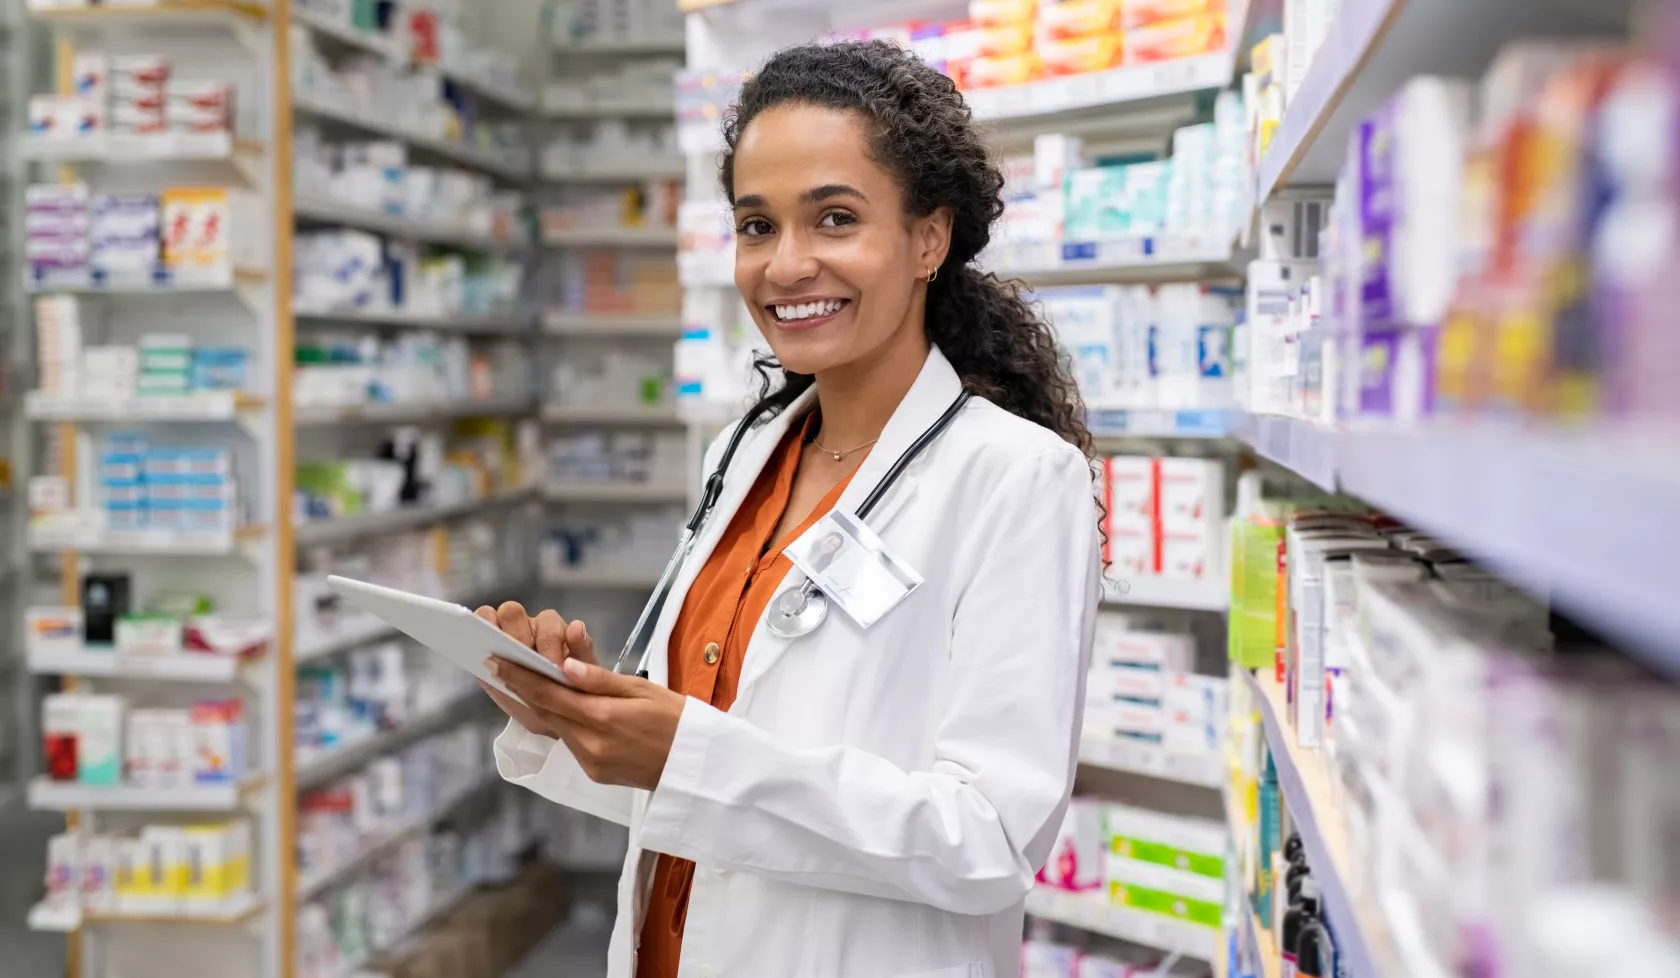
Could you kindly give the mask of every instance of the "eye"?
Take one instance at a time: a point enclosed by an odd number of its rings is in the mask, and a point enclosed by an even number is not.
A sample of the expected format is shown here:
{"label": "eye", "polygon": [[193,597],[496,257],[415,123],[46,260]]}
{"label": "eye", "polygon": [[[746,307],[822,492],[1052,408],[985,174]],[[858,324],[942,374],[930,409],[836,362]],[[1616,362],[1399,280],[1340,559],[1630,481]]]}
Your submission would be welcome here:
{"label": "eye", "polygon": [[741,222],[736,229],[738,235],[745,237],[755,237],[770,234],[773,229],[767,220],[760,218],[750,218]]}
{"label": "eye", "polygon": [[844,227],[857,223],[857,216],[849,211],[839,210],[826,212],[819,221],[819,227],[830,228]]}

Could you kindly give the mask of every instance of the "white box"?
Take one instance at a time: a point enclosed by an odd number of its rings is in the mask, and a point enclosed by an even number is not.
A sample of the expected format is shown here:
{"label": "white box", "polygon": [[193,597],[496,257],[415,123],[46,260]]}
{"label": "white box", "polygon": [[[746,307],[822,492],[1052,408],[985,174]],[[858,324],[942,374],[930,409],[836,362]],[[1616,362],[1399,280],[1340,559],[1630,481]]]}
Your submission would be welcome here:
{"label": "white box", "polygon": [[1219,535],[1211,526],[1195,531],[1166,531],[1162,532],[1160,577],[1182,580],[1207,581],[1220,579],[1223,573],[1222,548]]}
{"label": "white box", "polygon": [[1104,459],[1105,487],[1105,503],[1108,509],[1108,521],[1111,535],[1120,529],[1147,530],[1154,524],[1156,500],[1155,488],[1156,460],[1148,457],[1126,456],[1115,456]]}
{"label": "white box", "polygon": [[1109,573],[1123,582],[1130,579],[1156,576],[1156,536],[1151,528],[1116,527],[1111,524],[1105,548]]}
{"label": "white box", "polygon": [[1223,464],[1216,460],[1179,458],[1161,458],[1155,460],[1159,473],[1159,510],[1161,526],[1168,531],[1201,531],[1210,524],[1217,525],[1223,522],[1224,509]]}
{"label": "white box", "polygon": [[1095,799],[1074,798],[1069,801],[1063,821],[1044,867],[1038,873],[1038,880],[1058,889],[1077,892],[1100,888],[1103,882],[1103,852],[1101,803]]}
{"label": "white box", "polygon": [[81,695],[77,707],[77,774],[79,783],[114,787],[122,782],[124,717],[125,703],[121,697],[109,695]]}
{"label": "white box", "polygon": [[1195,641],[1193,635],[1138,631],[1127,629],[1123,616],[1099,614],[1093,652],[1093,666],[1133,665],[1189,673],[1195,664]]}
{"label": "white box", "polygon": [[81,607],[65,606],[42,607],[38,606],[26,609],[27,647],[32,653],[46,655],[79,653],[83,646],[84,615]]}
{"label": "white box", "polygon": [[80,901],[84,912],[99,914],[108,913],[116,909],[114,883],[116,872],[116,844],[113,838],[102,834],[83,837],[81,851],[81,872]]}

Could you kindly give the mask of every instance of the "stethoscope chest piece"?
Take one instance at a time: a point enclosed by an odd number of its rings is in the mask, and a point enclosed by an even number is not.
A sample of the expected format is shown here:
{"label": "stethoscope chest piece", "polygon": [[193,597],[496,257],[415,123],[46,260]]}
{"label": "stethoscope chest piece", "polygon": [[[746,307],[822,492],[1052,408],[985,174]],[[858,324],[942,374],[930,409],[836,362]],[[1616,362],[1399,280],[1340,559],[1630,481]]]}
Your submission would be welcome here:
{"label": "stethoscope chest piece", "polygon": [[799,588],[790,587],[783,590],[772,599],[766,621],[766,626],[773,635],[783,639],[796,639],[812,633],[825,621],[828,610],[828,599],[822,592],[807,582]]}

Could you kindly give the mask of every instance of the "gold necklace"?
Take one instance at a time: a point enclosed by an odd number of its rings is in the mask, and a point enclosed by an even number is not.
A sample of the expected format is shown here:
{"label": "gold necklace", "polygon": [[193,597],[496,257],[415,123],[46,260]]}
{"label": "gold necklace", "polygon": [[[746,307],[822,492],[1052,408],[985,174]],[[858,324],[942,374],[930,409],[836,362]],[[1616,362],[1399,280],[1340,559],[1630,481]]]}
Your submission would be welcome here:
{"label": "gold necklace", "polygon": [[827,448],[821,444],[820,440],[813,438],[812,443],[821,452],[831,455],[834,462],[840,462],[846,456],[873,446],[879,440],[878,437],[866,443],[853,448],[842,451],[835,451]]}

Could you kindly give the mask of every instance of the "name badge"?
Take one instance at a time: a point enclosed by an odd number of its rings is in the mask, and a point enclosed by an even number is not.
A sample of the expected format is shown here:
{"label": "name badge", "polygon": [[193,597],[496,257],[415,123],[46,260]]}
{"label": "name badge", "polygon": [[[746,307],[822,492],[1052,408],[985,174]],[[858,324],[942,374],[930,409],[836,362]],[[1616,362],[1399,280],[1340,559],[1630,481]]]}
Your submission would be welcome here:
{"label": "name badge", "polygon": [[834,509],[784,549],[792,562],[859,626],[867,630],[922,583],[921,575],[893,553],[870,528],[848,512]]}

